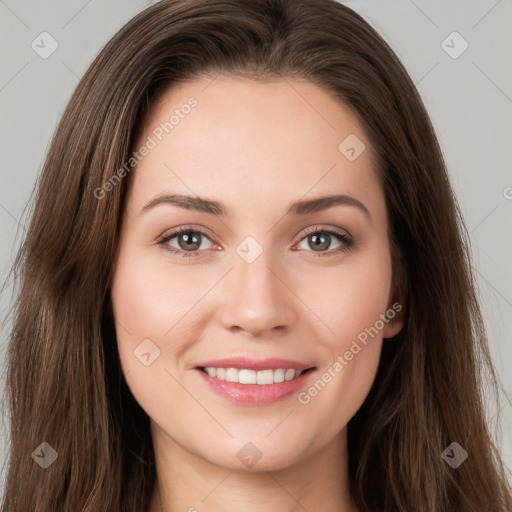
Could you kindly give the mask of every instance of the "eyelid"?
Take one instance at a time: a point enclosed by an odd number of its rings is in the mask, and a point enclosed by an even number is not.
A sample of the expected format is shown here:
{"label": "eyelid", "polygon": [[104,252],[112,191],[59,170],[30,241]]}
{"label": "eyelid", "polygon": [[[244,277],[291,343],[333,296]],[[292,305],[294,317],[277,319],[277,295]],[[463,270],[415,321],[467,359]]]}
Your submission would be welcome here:
{"label": "eyelid", "polygon": [[166,238],[170,236],[175,236],[181,233],[193,231],[194,232],[198,232],[204,235],[209,237],[210,239],[215,240],[216,238],[214,234],[207,228],[200,225],[191,224],[187,225],[189,224],[166,230],[163,234],[158,237],[157,241]]}
{"label": "eyelid", "polygon": [[333,226],[322,224],[318,224],[309,227],[299,232],[297,236],[301,235],[297,242],[299,242],[310,234],[317,232],[323,232],[334,233],[340,236],[343,236],[352,240],[352,237],[349,232],[344,229]]}

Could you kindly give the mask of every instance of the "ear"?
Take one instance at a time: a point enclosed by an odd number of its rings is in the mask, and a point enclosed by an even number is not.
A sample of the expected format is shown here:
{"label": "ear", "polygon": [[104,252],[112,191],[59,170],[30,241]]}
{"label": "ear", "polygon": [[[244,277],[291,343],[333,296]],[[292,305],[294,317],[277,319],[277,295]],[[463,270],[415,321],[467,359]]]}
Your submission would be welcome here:
{"label": "ear", "polygon": [[385,325],[383,331],[383,338],[391,338],[397,335],[403,328],[405,321],[406,313],[407,283],[406,273],[404,268],[401,264],[393,280],[393,284],[388,302],[386,313],[386,317],[388,321]]}

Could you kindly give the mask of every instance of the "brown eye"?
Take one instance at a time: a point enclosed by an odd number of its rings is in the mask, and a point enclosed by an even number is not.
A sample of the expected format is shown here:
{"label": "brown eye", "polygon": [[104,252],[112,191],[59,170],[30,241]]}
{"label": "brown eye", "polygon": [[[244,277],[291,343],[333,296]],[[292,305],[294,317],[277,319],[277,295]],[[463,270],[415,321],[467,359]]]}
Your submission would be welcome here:
{"label": "brown eye", "polygon": [[181,249],[186,250],[194,250],[199,248],[201,244],[201,234],[197,234],[194,232],[187,233],[181,233],[176,236],[178,243]]}
{"label": "brown eye", "polygon": [[210,240],[208,236],[202,231],[188,228],[181,228],[166,235],[159,240],[158,243],[171,252],[176,253],[184,257],[201,255],[202,251],[207,249],[204,245],[204,240]]}
{"label": "brown eye", "polygon": [[[338,229],[313,228],[313,230],[306,234],[298,246],[301,249],[300,244],[306,243],[308,247],[302,247],[302,249],[313,249],[307,252],[315,252],[319,256],[328,256],[338,254],[351,248],[354,242],[345,232],[336,230]],[[338,241],[338,245],[332,248],[333,238]]]}
{"label": "brown eye", "polygon": [[327,233],[323,232],[319,232],[311,235],[308,235],[307,239],[310,246],[316,250],[327,250],[331,244],[332,240],[331,235]]}

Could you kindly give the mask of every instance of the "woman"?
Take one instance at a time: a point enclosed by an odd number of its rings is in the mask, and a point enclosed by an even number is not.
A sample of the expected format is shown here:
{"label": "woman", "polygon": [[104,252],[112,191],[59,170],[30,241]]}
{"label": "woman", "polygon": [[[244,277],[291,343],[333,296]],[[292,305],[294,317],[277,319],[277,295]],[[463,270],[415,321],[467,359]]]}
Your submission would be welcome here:
{"label": "woman", "polygon": [[480,365],[495,379],[472,277],[466,232],[450,185],[437,139],[418,93],[393,51],[358,14],[332,0],[163,0],[139,13],[108,42],[81,80],[56,130],[41,176],[31,224],[14,269],[21,282],[9,348],[7,389],[11,412],[11,451],[2,511],[173,511],[177,510],[502,511],[511,510],[512,498],[500,458],[489,434],[481,396]]}

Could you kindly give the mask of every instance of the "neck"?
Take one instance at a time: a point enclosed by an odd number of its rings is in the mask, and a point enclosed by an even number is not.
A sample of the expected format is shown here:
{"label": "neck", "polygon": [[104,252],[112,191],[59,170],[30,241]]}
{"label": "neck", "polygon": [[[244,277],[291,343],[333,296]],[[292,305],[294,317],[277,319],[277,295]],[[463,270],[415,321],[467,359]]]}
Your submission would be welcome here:
{"label": "neck", "polygon": [[299,510],[316,510],[320,508],[342,512],[357,512],[349,494],[346,434],[346,428],[319,451],[299,459],[287,468],[275,469],[241,471],[237,469],[217,466],[201,457],[186,450],[171,439],[152,423],[153,442],[155,449],[157,480],[151,501],[150,512],[236,512],[249,509],[253,512],[261,512],[271,510],[279,510],[283,512],[295,512]]}

